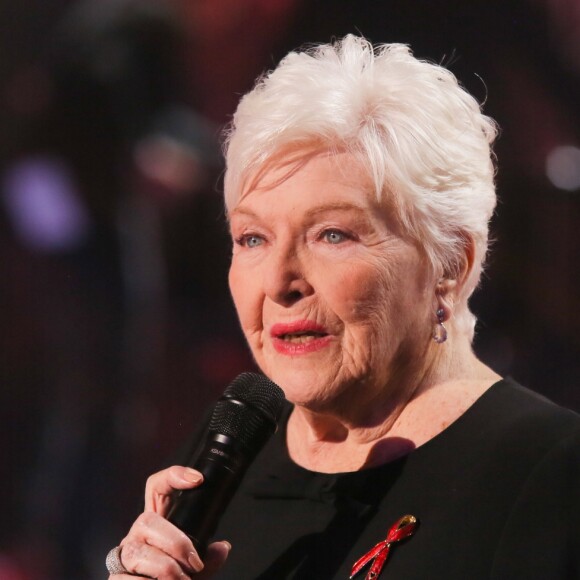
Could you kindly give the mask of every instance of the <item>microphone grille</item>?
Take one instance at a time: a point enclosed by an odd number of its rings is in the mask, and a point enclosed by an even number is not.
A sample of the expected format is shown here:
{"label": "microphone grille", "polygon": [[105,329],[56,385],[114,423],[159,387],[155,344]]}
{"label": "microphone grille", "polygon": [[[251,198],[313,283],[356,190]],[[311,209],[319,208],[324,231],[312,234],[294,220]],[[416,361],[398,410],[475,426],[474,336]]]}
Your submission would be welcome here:
{"label": "microphone grille", "polygon": [[254,373],[242,373],[227,388],[215,407],[209,426],[210,431],[230,436],[248,447],[253,448],[262,444],[276,429],[284,404],[285,398],[282,390],[265,376]]}
{"label": "microphone grille", "polygon": [[276,423],[279,419],[285,399],[284,393],[279,386],[263,375],[255,373],[245,372],[236,377],[224,392],[222,398],[229,399],[235,399],[254,408]]}

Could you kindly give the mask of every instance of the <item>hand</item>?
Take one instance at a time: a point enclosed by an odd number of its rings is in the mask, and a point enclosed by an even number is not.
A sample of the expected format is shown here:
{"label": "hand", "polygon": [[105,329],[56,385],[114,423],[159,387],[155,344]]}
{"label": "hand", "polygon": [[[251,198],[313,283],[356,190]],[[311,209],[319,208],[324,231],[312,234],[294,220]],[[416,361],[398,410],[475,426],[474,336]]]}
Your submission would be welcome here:
{"label": "hand", "polygon": [[127,535],[120,544],[122,565],[132,573],[110,575],[109,580],[132,580],[136,578],[154,578],[160,580],[181,580],[195,576],[199,580],[209,578],[223,565],[231,547],[228,542],[216,542],[208,546],[204,562],[202,562],[188,536],[164,518],[169,509],[172,493],[176,490],[182,490],[198,487],[203,481],[202,473],[187,467],[174,466],[148,477],[145,493],[145,510],[136,520]]}

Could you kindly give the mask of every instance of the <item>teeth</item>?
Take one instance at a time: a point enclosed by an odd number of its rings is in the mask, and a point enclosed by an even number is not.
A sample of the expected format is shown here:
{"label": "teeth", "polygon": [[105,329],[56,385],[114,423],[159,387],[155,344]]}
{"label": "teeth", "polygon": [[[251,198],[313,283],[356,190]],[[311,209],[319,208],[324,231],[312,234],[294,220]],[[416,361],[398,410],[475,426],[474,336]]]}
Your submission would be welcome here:
{"label": "teeth", "polygon": [[285,341],[293,343],[304,343],[315,339],[326,335],[322,333],[308,332],[304,332],[306,333],[286,334],[280,337]]}

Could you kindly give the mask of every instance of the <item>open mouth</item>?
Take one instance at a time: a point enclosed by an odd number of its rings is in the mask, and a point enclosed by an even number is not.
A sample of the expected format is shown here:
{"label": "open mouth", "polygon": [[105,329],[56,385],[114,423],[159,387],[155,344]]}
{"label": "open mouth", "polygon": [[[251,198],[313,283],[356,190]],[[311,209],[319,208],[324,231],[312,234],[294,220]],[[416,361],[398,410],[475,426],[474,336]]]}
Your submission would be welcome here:
{"label": "open mouth", "polygon": [[332,337],[325,327],[318,323],[311,320],[295,320],[290,322],[276,323],[271,327],[270,332],[275,350],[284,355],[294,356],[316,352],[326,347],[330,342]]}
{"label": "open mouth", "polygon": [[287,333],[278,335],[279,339],[289,343],[298,344],[303,344],[312,341],[316,339],[321,338],[329,335],[323,332],[309,331],[302,331],[300,332]]}

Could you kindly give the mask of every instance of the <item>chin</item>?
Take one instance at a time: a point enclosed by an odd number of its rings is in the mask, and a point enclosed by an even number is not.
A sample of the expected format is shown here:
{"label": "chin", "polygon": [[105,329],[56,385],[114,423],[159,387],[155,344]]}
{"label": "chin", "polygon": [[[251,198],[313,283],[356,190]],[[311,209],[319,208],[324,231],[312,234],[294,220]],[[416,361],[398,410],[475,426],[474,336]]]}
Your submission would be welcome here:
{"label": "chin", "polygon": [[313,369],[298,369],[294,368],[285,370],[277,369],[267,374],[283,390],[288,401],[295,405],[307,408],[313,411],[321,411],[333,409],[337,404],[337,399],[340,392],[344,390],[339,387],[327,377],[322,376],[320,372]]}

